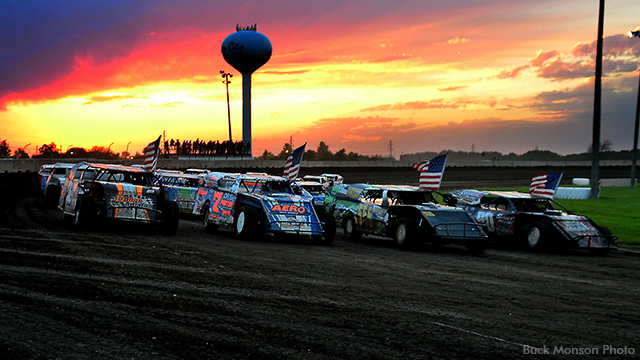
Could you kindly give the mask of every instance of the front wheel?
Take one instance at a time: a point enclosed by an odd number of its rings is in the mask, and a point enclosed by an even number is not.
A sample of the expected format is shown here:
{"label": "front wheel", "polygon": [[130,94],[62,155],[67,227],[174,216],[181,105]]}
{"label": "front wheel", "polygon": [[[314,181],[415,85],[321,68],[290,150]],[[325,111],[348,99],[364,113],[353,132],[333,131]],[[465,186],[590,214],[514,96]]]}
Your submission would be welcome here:
{"label": "front wheel", "polygon": [[161,219],[160,230],[163,235],[173,235],[176,233],[179,226],[179,208],[176,202],[171,201],[165,203],[162,210]]}
{"label": "front wheel", "polygon": [[404,217],[400,219],[394,235],[394,244],[399,248],[405,249],[415,244],[416,240],[417,232],[417,227],[416,223],[413,219]]}
{"label": "front wheel", "polygon": [[244,206],[239,209],[237,216],[235,218],[235,233],[236,237],[243,239],[247,239],[254,235],[258,232],[259,220],[258,213],[253,207]]}
{"label": "front wheel", "polygon": [[525,230],[524,245],[526,249],[533,250],[537,250],[541,249],[543,245],[547,242],[550,235],[548,227],[544,224],[539,222],[535,222],[527,226]]}
{"label": "front wheel", "polygon": [[203,226],[205,230],[209,231],[214,232],[218,229],[218,225],[212,222],[211,223],[210,215],[211,213],[209,207],[209,203],[206,203],[202,211],[203,215]]}
{"label": "front wheel", "polygon": [[352,216],[347,216],[344,221],[343,226],[345,239],[346,238],[350,240],[357,240],[361,239],[362,235],[362,232],[356,229],[356,222],[354,217]]}

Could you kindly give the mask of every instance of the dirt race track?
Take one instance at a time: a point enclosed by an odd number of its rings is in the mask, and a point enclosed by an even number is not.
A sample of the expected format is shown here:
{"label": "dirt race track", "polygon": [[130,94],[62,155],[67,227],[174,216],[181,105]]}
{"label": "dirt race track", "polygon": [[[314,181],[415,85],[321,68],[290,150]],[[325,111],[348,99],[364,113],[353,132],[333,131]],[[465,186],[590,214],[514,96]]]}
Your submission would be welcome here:
{"label": "dirt race track", "polygon": [[472,256],[459,246],[425,247],[411,251],[399,251],[380,238],[349,242],[339,235],[332,246],[319,246],[302,239],[241,241],[224,232],[214,234],[205,232],[197,219],[182,219],[177,236],[158,236],[145,227],[102,226],[97,229],[78,231],[62,226],[60,211],[43,207],[41,198],[27,194],[2,201],[0,228],[0,358],[125,359],[405,359],[536,358],[525,353],[529,346],[544,349],[557,358],[572,358],[558,352],[579,351],[598,354],[594,358],[636,358],[640,352],[638,302],[640,298],[640,257],[632,253],[616,252],[598,258],[582,252],[527,253],[514,248],[492,247],[480,256]]}

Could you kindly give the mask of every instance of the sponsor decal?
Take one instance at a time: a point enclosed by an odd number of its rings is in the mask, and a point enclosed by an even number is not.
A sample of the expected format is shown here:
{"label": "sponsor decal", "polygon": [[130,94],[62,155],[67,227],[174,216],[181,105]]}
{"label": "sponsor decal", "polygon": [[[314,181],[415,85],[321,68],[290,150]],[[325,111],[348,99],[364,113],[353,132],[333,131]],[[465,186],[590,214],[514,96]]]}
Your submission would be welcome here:
{"label": "sponsor decal", "polygon": [[275,204],[271,209],[272,212],[282,212],[291,213],[304,214],[308,211],[307,210],[303,205],[293,205],[285,204],[283,205],[279,204]]}
{"label": "sponsor decal", "polygon": [[136,207],[146,209],[153,209],[154,201],[150,198],[144,196],[138,195],[123,195],[119,194],[111,197],[109,201],[113,207]]}

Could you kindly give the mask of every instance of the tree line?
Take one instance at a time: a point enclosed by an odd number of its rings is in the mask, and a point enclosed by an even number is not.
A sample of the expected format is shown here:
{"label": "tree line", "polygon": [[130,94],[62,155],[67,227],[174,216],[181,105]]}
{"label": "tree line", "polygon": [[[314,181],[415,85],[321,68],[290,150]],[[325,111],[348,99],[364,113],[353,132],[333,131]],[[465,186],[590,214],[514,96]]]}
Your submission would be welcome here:
{"label": "tree line", "polygon": [[[495,151],[484,151],[480,152],[472,151],[443,150],[439,152],[421,152],[401,155],[399,161],[418,162],[433,158],[438,155],[447,153],[450,160],[499,161],[503,160],[508,161],[518,160],[527,161],[582,161],[591,160],[591,146],[583,153],[563,155],[547,150],[541,150],[537,149],[528,151],[522,154],[510,153],[505,154]],[[122,158],[142,158],[144,154],[138,153],[132,155],[127,152],[115,153],[110,148],[95,146],[88,150],[80,147],[72,147],[63,152],[55,142],[36,147],[36,153],[32,158],[86,158],[116,160]],[[333,153],[324,141],[320,141],[316,149],[307,149],[304,156],[304,160],[311,161],[360,161],[397,160],[387,156],[375,155],[371,156],[363,155],[353,152],[347,152],[344,147]],[[613,151],[611,140],[606,140],[601,143],[600,150],[600,160],[632,160],[632,150]],[[275,154],[265,149],[262,155],[255,158],[265,160],[286,160],[293,150],[292,143],[285,143],[279,153]],[[29,158],[23,147],[12,151],[6,139],[0,142],[0,158]]]}

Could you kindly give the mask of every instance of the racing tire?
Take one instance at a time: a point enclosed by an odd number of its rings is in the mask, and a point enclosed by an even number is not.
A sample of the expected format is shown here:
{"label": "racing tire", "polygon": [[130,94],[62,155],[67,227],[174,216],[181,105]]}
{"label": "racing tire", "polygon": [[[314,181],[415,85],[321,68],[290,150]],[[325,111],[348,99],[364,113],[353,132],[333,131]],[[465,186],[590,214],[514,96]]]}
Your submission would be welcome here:
{"label": "racing tire", "polygon": [[258,233],[259,219],[258,214],[256,210],[252,207],[246,206],[242,206],[239,210],[234,220],[234,228],[236,237],[243,239],[247,239]]}
{"label": "racing tire", "polygon": [[352,216],[347,216],[344,221],[343,224],[344,235],[346,239],[356,241],[361,239],[363,234],[361,231],[357,230],[355,218]]}
{"label": "racing tire", "polygon": [[332,213],[327,212],[323,210],[318,210],[317,213],[319,220],[324,223],[322,227],[323,235],[312,237],[315,241],[322,245],[330,245],[334,241],[336,233],[336,224],[335,219]]}
{"label": "racing tire", "polygon": [[169,202],[165,202],[162,208],[161,221],[159,228],[160,233],[163,235],[175,235],[178,229],[179,225],[179,208],[176,202],[171,201]]}
{"label": "racing tire", "polygon": [[209,203],[206,203],[202,210],[203,216],[203,225],[204,229],[208,231],[213,232],[217,231],[219,226],[215,224],[210,221],[210,215],[211,213],[209,207]]}
{"label": "racing tire", "polygon": [[87,205],[84,203],[82,198],[79,198],[77,202],[75,212],[72,219],[72,224],[74,228],[79,229],[84,228],[88,222]]}
{"label": "racing tire", "polygon": [[401,249],[408,249],[416,244],[416,240],[418,229],[417,223],[413,218],[404,217],[399,220],[398,225],[394,234],[394,245]]}
{"label": "racing tire", "polygon": [[550,232],[548,226],[543,223],[539,222],[535,222],[528,225],[525,229],[523,243],[526,249],[531,250],[540,250],[545,244],[549,240]]}

